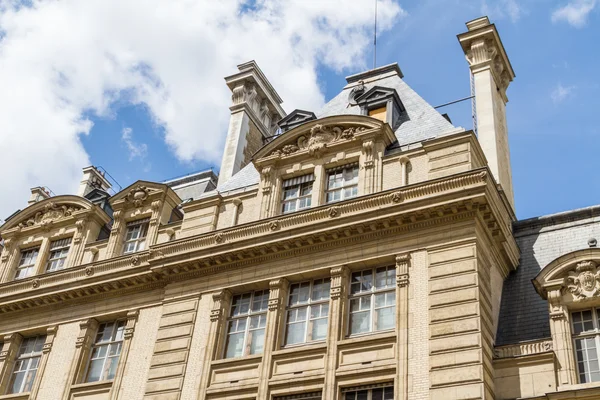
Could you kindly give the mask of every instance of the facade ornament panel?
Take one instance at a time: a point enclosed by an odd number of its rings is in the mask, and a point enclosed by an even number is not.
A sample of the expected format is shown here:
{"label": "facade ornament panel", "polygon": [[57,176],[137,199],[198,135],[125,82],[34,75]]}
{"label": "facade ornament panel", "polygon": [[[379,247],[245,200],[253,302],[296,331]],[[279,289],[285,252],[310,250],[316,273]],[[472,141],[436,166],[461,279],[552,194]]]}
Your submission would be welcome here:
{"label": "facade ornament panel", "polygon": [[328,145],[343,141],[348,141],[354,139],[355,135],[368,129],[362,126],[352,126],[348,127],[333,125],[324,125],[318,124],[311,128],[307,136],[303,135],[298,138],[295,143],[289,143],[272,152],[270,156],[283,157],[295,153],[302,150],[307,150],[310,155],[319,155]]}
{"label": "facade ornament panel", "polygon": [[50,225],[55,221],[71,216],[75,212],[81,210],[82,208],[77,206],[62,204],[58,204],[51,202],[45,206],[43,210],[36,213],[18,226],[23,228],[40,225],[48,227]]}
{"label": "facade ornament panel", "polygon": [[132,204],[136,207],[140,207],[149,196],[149,189],[145,186],[141,185],[137,185],[129,191],[125,199],[128,202]]}
{"label": "facade ornament panel", "polygon": [[566,279],[568,291],[573,295],[575,301],[579,301],[598,296],[600,292],[600,272],[597,264],[593,261],[581,261],[576,266],[575,271],[570,271]]}
{"label": "facade ornament panel", "polygon": [[270,289],[269,294],[268,307],[269,311],[274,311],[278,310],[281,305],[283,304],[283,300],[282,295],[287,287],[288,283],[287,279],[283,278],[280,278],[269,281],[269,287]]}
{"label": "facade ornament panel", "polygon": [[401,255],[396,256],[396,282],[398,287],[406,287],[409,283],[409,278],[410,256],[409,252]]}
{"label": "facade ornament panel", "polygon": [[339,299],[343,293],[344,283],[349,274],[349,268],[345,265],[341,265],[343,266],[335,267],[330,269],[331,282],[330,291],[330,295],[332,299]]}
{"label": "facade ornament panel", "polygon": [[224,315],[226,306],[230,301],[232,297],[232,293],[228,290],[223,290],[213,294],[213,308],[211,309],[210,318],[211,321],[216,321],[220,319]]}

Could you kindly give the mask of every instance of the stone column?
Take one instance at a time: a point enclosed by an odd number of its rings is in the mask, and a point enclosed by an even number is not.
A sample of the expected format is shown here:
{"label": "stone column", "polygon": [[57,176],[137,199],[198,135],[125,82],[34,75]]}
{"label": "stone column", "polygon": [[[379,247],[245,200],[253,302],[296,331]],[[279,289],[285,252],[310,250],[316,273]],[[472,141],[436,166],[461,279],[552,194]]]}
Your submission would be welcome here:
{"label": "stone column", "polygon": [[280,337],[279,332],[283,322],[284,310],[289,286],[289,282],[284,278],[280,278],[269,281],[270,290],[269,294],[268,309],[265,331],[265,341],[262,362],[260,367],[257,399],[269,399],[269,388],[268,383],[272,365],[272,353],[279,347],[280,341]]}
{"label": "stone column", "polygon": [[400,157],[401,177],[400,186],[405,186],[409,184],[408,177],[408,169],[409,159],[406,157],[402,157],[401,159]]}
{"label": "stone column", "polygon": [[397,338],[395,359],[396,365],[395,400],[408,400],[408,337],[409,329],[408,325],[409,313],[409,308],[408,304],[409,300],[408,290],[409,280],[410,254],[406,253],[396,256],[396,281],[397,285],[396,292],[396,330]]}
{"label": "stone column", "polygon": [[139,312],[138,310],[132,310],[127,313],[127,317],[122,348],[115,376],[111,390],[109,400],[115,400],[120,398],[120,392],[124,371],[131,345],[136,323],[138,318]]}
{"label": "stone column", "polygon": [[123,215],[123,211],[119,210],[115,210],[113,214],[113,224],[108,241],[107,248],[106,258],[117,256],[120,252],[122,248],[122,237]]}
{"label": "stone column", "polygon": [[21,335],[17,333],[12,333],[3,337],[3,346],[0,352],[0,393],[6,393],[11,376],[16,355],[23,339]]}
{"label": "stone column", "polygon": [[52,348],[53,343],[59,326],[54,325],[47,328],[46,333],[46,338],[42,350],[42,354],[34,382],[31,390],[30,399],[36,399],[40,388],[41,382],[48,360],[49,354]]}
{"label": "stone column", "polygon": [[350,272],[348,267],[344,265],[345,266],[335,267],[330,270],[331,278],[331,292],[328,326],[327,347],[327,352],[325,362],[325,375],[322,399],[337,399],[336,371],[338,360],[338,342],[345,338],[345,329],[348,316],[347,308],[348,302],[346,296],[346,291],[348,287]]}
{"label": "stone column", "polygon": [[230,291],[226,289],[213,294],[213,307],[210,314],[210,325],[206,342],[205,355],[202,370],[198,399],[203,400],[206,398],[206,392],[210,379],[211,362],[219,358],[223,351],[225,340],[225,332],[227,328],[227,315],[231,305],[232,295]]}
{"label": "stone column", "polygon": [[570,385],[578,383],[577,375],[572,342],[571,330],[566,309],[562,303],[562,299],[561,288],[553,288],[553,290],[548,290],[548,299],[550,311],[550,325],[554,350],[558,363],[558,372],[557,376],[559,386]]}

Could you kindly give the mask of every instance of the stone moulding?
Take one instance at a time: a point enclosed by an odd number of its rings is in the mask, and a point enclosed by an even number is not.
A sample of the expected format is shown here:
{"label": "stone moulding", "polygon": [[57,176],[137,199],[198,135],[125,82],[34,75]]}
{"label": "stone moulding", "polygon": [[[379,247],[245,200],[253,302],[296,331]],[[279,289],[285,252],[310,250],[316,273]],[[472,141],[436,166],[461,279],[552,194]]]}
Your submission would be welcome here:
{"label": "stone moulding", "polygon": [[543,341],[528,342],[511,345],[501,346],[495,347],[494,352],[494,358],[499,359],[511,358],[545,353],[553,351],[553,345],[552,340],[541,340]]}
{"label": "stone moulding", "polygon": [[[496,226],[494,214],[481,196],[491,184],[486,168],[459,174],[443,182],[437,181],[423,183],[383,192],[335,204],[341,215],[332,220],[329,205],[303,212],[261,221],[220,231],[221,242],[215,241],[215,231],[154,246],[149,250],[137,253],[133,263],[132,256],[123,256],[83,265],[54,273],[41,275],[15,282],[8,282],[0,285],[0,313],[9,312],[119,290],[130,289],[149,284],[163,285],[170,281],[188,278],[238,266],[248,265],[277,257],[302,253],[387,234],[423,228],[464,218],[471,218],[479,213],[488,226]],[[310,234],[299,232],[295,238],[286,231],[303,226],[311,226]],[[430,204],[411,211],[406,208],[416,201],[425,201]],[[395,192],[402,192],[403,203],[396,203],[390,194]],[[32,288],[34,279],[38,280],[36,288]],[[273,222],[277,222],[277,229],[273,230]],[[474,195],[482,200],[473,200]],[[444,203],[435,206],[435,201]],[[319,228],[317,224],[322,224],[324,229]]]}

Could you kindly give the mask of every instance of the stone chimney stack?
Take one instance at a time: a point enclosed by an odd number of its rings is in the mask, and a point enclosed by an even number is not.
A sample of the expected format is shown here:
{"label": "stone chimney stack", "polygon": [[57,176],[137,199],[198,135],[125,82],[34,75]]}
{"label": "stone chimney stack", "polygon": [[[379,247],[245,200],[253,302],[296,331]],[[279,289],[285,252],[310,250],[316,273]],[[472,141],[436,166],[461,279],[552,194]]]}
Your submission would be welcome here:
{"label": "stone chimney stack", "polygon": [[263,139],[275,135],[277,127],[276,123],[286,115],[281,106],[282,100],[259,68],[254,60],[237,66],[239,72],[225,78],[226,83],[232,92],[231,116],[219,176],[219,184],[223,184],[248,163],[253,155],[264,143]]}
{"label": "stone chimney stack", "polygon": [[496,28],[487,17],[482,17],[466,23],[468,31],[457,36],[466,56],[472,74],[475,94],[475,104],[477,120],[477,131],[478,139],[486,157],[490,168],[496,180],[504,191],[508,200],[514,209],[514,200],[505,107],[508,101],[506,91],[510,83],[514,79],[515,75]]}
{"label": "stone chimney stack", "polygon": [[77,195],[83,197],[93,190],[97,188],[102,190],[107,191],[111,188],[110,182],[105,178],[103,173],[93,166],[90,166],[83,169],[83,177],[78,190]]}
{"label": "stone chimney stack", "polygon": [[30,198],[28,202],[28,206],[35,203],[46,199],[50,197],[50,194],[45,188],[41,187],[33,187],[35,188],[31,188],[31,194]]}

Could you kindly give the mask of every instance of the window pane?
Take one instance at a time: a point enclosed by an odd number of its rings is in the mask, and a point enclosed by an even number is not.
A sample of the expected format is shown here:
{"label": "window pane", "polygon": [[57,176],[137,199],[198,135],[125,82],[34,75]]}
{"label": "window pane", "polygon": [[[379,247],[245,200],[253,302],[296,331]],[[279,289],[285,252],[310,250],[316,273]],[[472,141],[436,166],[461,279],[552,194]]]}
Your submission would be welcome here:
{"label": "window pane", "polygon": [[250,350],[250,354],[262,354],[264,345],[264,329],[259,329],[261,330],[256,330],[252,332],[252,336]]}
{"label": "window pane", "polygon": [[[35,367],[32,366],[28,372],[26,376],[26,381],[25,379],[24,385],[22,389],[22,392],[27,392],[31,391],[36,374],[37,370],[37,364],[39,363],[35,362]],[[36,358],[37,362],[38,361],[40,360]],[[31,369],[31,368],[35,368],[36,369]]]}
{"label": "window pane", "polygon": [[255,312],[264,311],[266,310],[268,306],[268,302],[269,292],[266,290],[262,291],[258,291],[254,292],[254,296],[252,306],[252,311]]}
{"label": "window pane", "polygon": [[388,307],[386,308],[378,309],[375,311],[376,315],[376,319],[377,323],[376,330],[380,330],[393,329],[395,326],[395,307]]}
{"label": "window pane", "polygon": [[299,323],[293,323],[288,325],[287,333],[286,338],[286,344],[292,344],[303,343],[305,340],[305,336],[304,338],[306,327],[306,322],[301,322]]}
{"label": "window pane", "polygon": [[592,310],[585,310],[583,311],[573,312],[572,315],[573,326],[574,334],[579,334],[583,332],[589,331],[593,331]]}
{"label": "window pane", "polygon": [[368,332],[371,330],[369,326],[370,322],[370,311],[364,311],[362,312],[358,312],[350,314],[350,333],[352,334]]}
{"label": "window pane", "polygon": [[93,382],[100,381],[102,373],[102,368],[104,361],[103,357],[102,359],[91,360],[90,363],[88,374],[86,381],[89,382]]}
{"label": "window pane", "polygon": [[228,335],[226,347],[226,358],[239,357],[243,355],[243,349],[244,333],[242,332]]}
{"label": "window pane", "polygon": [[315,301],[328,299],[330,296],[330,279],[326,279],[322,280],[314,281],[313,285],[312,300]]}
{"label": "window pane", "polygon": [[598,373],[600,372],[598,362],[597,352],[594,337],[575,339],[576,349],[576,358],[577,356],[580,383],[592,382],[594,379],[598,379]]}
{"label": "window pane", "polygon": [[25,371],[21,371],[13,374],[11,383],[9,385],[9,389],[8,394],[19,393],[21,393],[21,389],[25,378],[26,373]]}
{"label": "window pane", "polygon": [[328,319],[326,318],[321,318],[323,319],[318,319],[313,321],[312,328],[312,340],[322,340],[326,338],[327,334],[327,325]]}
{"label": "window pane", "polygon": [[116,357],[109,357],[107,361],[107,375],[105,379],[110,380],[114,379],[118,365],[119,358],[118,356]]}

